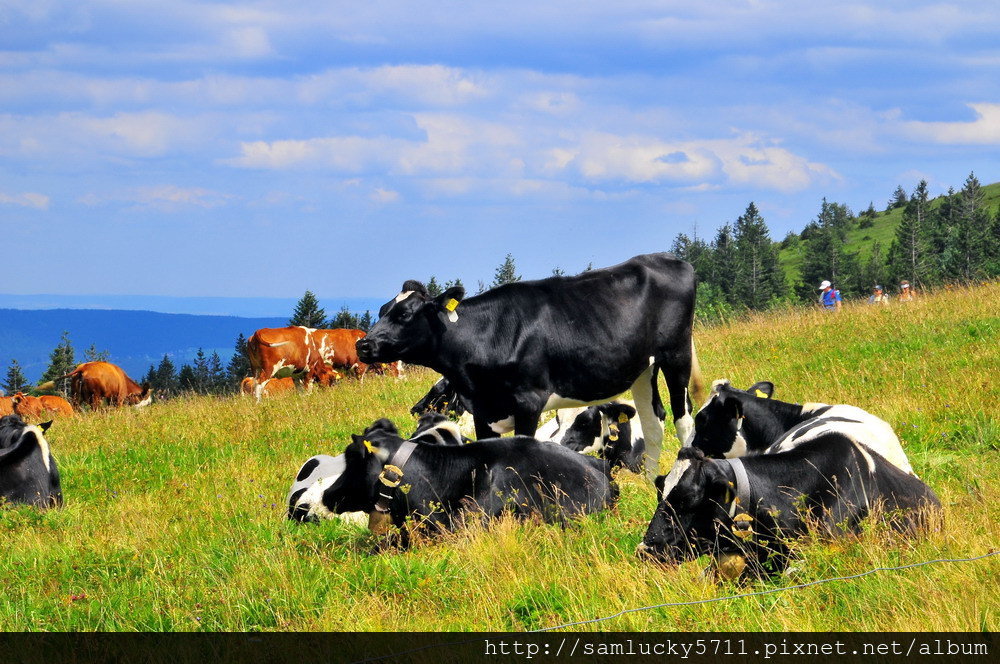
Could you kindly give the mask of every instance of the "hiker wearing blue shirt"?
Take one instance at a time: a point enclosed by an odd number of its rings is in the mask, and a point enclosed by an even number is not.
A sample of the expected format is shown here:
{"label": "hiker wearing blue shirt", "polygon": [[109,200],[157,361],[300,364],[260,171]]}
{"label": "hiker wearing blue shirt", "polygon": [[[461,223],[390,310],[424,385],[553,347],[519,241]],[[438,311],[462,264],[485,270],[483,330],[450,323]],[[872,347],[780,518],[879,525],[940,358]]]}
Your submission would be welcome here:
{"label": "hiker wearing blue shirt", "polygon": [[822,292],[820,296],[820,302],[825,310],[839,312],[841,308],[842,302],[841,296],[839,290],[833,288],[830,281],[825,280],[819,285]]}

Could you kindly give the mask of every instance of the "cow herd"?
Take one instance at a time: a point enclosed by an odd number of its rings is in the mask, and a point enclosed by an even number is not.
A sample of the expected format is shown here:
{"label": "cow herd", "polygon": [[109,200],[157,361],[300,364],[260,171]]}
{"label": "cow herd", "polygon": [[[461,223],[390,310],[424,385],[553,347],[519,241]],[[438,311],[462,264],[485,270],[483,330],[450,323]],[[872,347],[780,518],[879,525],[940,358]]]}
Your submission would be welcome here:
{"label": "cow herd", "polygon": [[[928,526],[940,506],[934,493],[915,475],[892,428],[882,420],[854,406],[778,402],[771,382],[760,382],[745,390],[717,380],[694,418],[693,400],[704,396],[692,335],[695,283],[691,266],[666,254],[652,254],[574,276],[512,283],[467,299],[461,286],[433,296],[421,282],[406,281],[398,295],[384,305],[370,333],[291,327],[258,330],[247,343],[253,374],[243,389],[260,396],[292,387],[292,375],[309,382],[331,383],[343,372],[362,377],[372,364],[397,373],[404,362],[429,367],[443,376],[410,411],[420,416],[415,431],[403,436],[390,419],[379,419],[353,437],[339,456],[318,455],[303,463],[287,496],[289,518],[301,521],[343,517],[366,522],[374,532],[384,533],[391,522],[394,541],[406,547],[415,528],[431,534],[508,513],[557,523],[614,507],[618,496],[615,469],[644,474],[657,488],[657,504],[637,552],[645,558],[671,563],[709,554],[722,570],[758,575],[780,571],[788,565],[790,539],[810,531],[831,534],[858,531],[866,517],[880,514],[895,529],[910,534]],[[17,412],[0,418],[0,500],[46,506],[62,504],[59,476],[43,433],[48,425],[26,424]],[[149,387],[137,385],[113,364],[90,361],[68,374],[75,403],[129,405],[149,403]],[[658,375],[663,372],[680,449],[668,474],[658,473],[666,411],[658,393]],[[473,443],[445,413],[472,417],[476,439]],[[58,408],[15,394],[18,408]],[[634,401],[613,400],[629,389]],[[539,425],[544,410],[557,413]]]}
{"label": "cow herd", "polygon": [[[938,498],[914,473],[891,426],[856,406],[784,403],[773,398],[774,385],[763,381],[744,391],[717,380],[695,418],[691,402],[703,390],[692,338],[695,283],[691,266],[666,254],[654,254],[579,275],[508,284],[467,299],[461,286],[433,296],[421,282],[405,281],[400,293],[381,308],[377,324],[355,344],[361,362],[404,362],[430,367],[443,376],[410,412],[421,415],[416,430],[405,438],[387,418],[375,422],[353,438],[341,455],[312,457],[302,466],[288,496],[289,518],[304,521],[348,515],[367,520],[373,532],[384,532],[387,520],[398,528],[397,542],[406,546],[414,528],[432,533],[506,513],[557,522],[613,507],[619,493],[612,470],[617,466],[645,474],[657,487],[657,505],[636,553],[653,560],[673,563],[701,555],[711,555],[722,573],[736,575],[778,573],[788,565],[790,540],[808,531],[830,534],[858,532],[864,519],[880,515],[896,530],[912,534],[937,522]],[[657,389],[661,370],[668,388],[671,410],[681,448],[669,473],[658,474],[665,410]],[[469,442],[454,423],[435,411],[472,414],[477,442]],[[611,401],[629,389],[635,402]],[[541,414],[554,409],[557,416],[539,426]]]}

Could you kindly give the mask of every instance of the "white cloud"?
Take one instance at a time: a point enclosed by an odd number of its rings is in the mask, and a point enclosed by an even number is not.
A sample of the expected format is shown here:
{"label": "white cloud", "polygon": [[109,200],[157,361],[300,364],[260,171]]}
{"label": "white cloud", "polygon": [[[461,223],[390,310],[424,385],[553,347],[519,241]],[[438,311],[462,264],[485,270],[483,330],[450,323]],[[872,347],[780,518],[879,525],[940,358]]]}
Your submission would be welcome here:
{"label": "white cloud", "polygon": [[914,137],[944,144],[971,145],[989,145],[1000,144],[1000,103],[971,103],[966,105],[975,112],[976,117],[973,121],[963,122],[924,122],[916,121],[901,123],[904,132]]}
{"label": "white cloud", "polygon": [[30,192],[11,194],[0,192],[0,204],[5,204],[14,205],[41,210],[48,210],[50,200],[48,196],[42,194]]}
{"label": "white cloud", "polygon": [[208,209],[216,208],[226,205],[233,196],[227,194],[202,188],[187,188],[174,185],[156,185],[137,188],[110,194],[88,194],[80,198],[80,203],[89,206],[96,206],[114,202],[133,204],[136,208],[172,212],[182,208],[193,207]]}

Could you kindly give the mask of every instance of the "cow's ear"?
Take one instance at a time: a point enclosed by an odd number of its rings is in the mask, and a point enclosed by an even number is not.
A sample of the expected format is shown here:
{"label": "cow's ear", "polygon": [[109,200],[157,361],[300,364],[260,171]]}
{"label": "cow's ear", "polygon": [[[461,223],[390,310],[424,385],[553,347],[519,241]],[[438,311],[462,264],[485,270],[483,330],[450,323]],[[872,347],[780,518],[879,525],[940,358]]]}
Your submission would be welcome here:
{"label": "cow's ear", "polygon": [[370,454],[374,453],[372,445],[363,435],[351,434],[352,441],[345,450],[345,455],[350,456],[365,458]]}
{"label": "cow's ear", "polygon": [[662,494],[665,484],[666,475],[658,475],[654,480],[654,485],[657,491],[658,497],[662,497]]}
{"label": "cow's ear", "polygon": [[461,301],[465,295],[465,289],[461,286],[454,286],[447,289],[434,299],[434,303],[442,310],[448,314],[450,319],[454,322],[457,318],[455,311]]}
{"label": "cow's ear", "polygon": [[761,398],[771,398],[773,395],[774,387],[773,383],[766,381],[762,381],[756,383],[748,388],[746,391],[752,395]]}
{"label": "cow's ear", "polygon": [[43,432],[45,432],[50,428],[53,423],[53,420],[49,420],[49,421],[41,423],[37,425]]}

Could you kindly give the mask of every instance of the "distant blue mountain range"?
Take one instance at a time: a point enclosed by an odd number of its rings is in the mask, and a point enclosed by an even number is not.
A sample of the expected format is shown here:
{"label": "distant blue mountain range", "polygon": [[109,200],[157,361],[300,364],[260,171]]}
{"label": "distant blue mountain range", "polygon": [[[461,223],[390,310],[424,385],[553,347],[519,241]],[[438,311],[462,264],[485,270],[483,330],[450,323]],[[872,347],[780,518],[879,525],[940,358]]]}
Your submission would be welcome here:
{"label": "distant blue mountain range", "polygon": [[[94,345],[98,351],[109,351],[109,361],[121,366],[137,382],[147,373],[151,365],[158,365],[166,353],[178,370],[184,364],[192,364],[199,347],[209,358],[214,351],[218,353],[225,365],[231,359],[239,333],[249,338],[257,328],[286,326],[294,306],[295,301],[282,317],[240,317],[160,313],[147,311],[58,309],[46,310],[0,309],[0,381],[4,377],[12,359],[16,359],[28,381],[35,385],[50,364],[52,351],[59,345],[63,332],[67,332],[78,362],[84,361],[84,351]],[[327,315],[332,317],[337,311],[327,310]]]}

